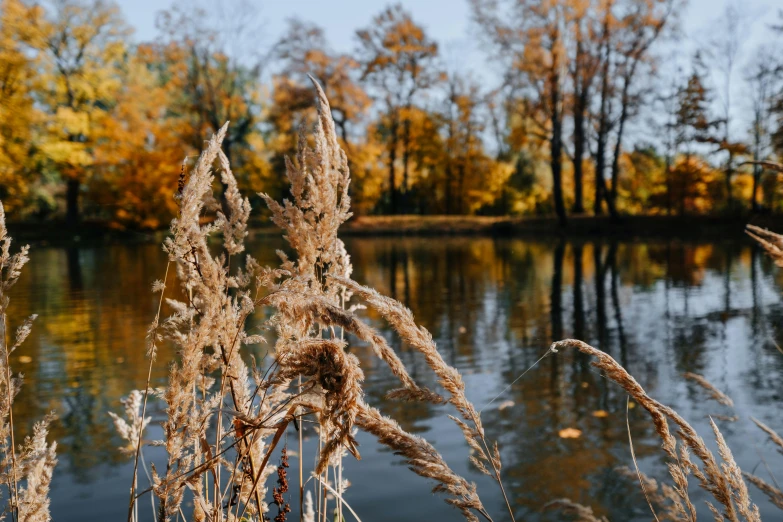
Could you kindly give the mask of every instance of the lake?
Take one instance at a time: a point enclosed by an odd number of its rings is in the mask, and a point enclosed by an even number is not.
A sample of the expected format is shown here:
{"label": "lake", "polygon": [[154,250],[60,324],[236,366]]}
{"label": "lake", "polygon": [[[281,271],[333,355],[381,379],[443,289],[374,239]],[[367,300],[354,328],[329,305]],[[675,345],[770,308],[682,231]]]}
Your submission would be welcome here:
{"label": "lake", "polygon": [[[717,421],[742,468],[772,482],[764,462],[783,479],[783,459],[749,418],[756,418],[782,433],[783,355],[775,345],[783,341],[782,271],[748,240],[724,243],[575,241],[477,237],[346,239],[354,263],[354,278],[402,301],[431,332],[446,360],[462,372],[471,399],[480,408],[489,439],[498,440],[503,458],[503,478],[519,520],[563,520],[561,514],[541,510],[548,501],[565,497],[585,504],[614,521],[652,519],[637,481],[618,472],[617,467],[632,466],[626,422],[626,393],[598,373],[583,355],[565,352],[546,358],[517,381],[518,377],[546,352],[551,341],[576,336],[611,354],[657,399],[681,412],[712,446],[707,415],[740,416],[736,422]],[[52,495],[54,521],[109,521],[126,519],[132,464],[115,449],[121,444],[107,411],[121,411],[120,399],[146,381],[145,333],[158,305],[150,284],[163,275],[167,258],[157,244],[65,248],[35,247],[23,275],[11,294],[11,327],[30,313],[40,314],[30,338],[12,357],[12,368],[25,374],[25,384],[14,405],[18,441],[38,418],[53,410],[58,417],[51,431],[59,446]],[[353,483],[345,498],[364,521],[460,520],[459,513],[430,492],[432,484],[408,471],[399,458],[360,434],[362,461],[346,460],[344,474]],[[368,401],[435,445],[455,471],[478,483],[480,497],[496,521],[506,520],[506,510],[496,485],[470,465],[468,447],[442,407],[423,404],[403,405],[382,398],[395,384],[395,378],[372,357],[368,346],[351,346],[364,365]],[[627,416],[640,469],[657,479],[669,479],[650,418],[639,408],[632,408]],[[434,386],[435,379],[421,358],[395,338],[377,315],[369,314],[370,323],[382,330],[417,380]],[[701,373],[734,400],[736,411],[710,400],[706,392],[681,376],[685,372]],[[281,239],[258,237],[250,241],[250,251],[264,263],[275,264],[274,249],[284,246]],[[173,351],[163,348],[153,369],[153,385],[164,386]],[[781,515],[754,486],[749,486],[765,520],[780,520]],[[701,499],[707,499],[694,483],[691,490],[702,518],[711,519]],[[150,438],[160,437],[160,410],[154,408]],[[152,520],[147,497],[140,504],[142,519]],[[161,454],[147,448],[146,461],[159,462]],[[560,431],[570,428],[579,437],[563,438]]]}

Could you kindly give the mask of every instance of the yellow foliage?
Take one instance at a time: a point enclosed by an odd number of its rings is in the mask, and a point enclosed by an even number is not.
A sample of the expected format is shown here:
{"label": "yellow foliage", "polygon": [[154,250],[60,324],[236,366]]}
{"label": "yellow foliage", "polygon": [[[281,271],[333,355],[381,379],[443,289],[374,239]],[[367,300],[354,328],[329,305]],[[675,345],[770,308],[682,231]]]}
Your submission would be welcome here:
{"label": "yellow foliage", "polygon": [[35,59],[26,52],[29,45],[36,43],[35,33],[29,29],[41,15],[41,9],[37,7],[29,7],[19,0],[3,0],[0,4],[0,97],[1,101],[0,106],[0,197],[7,211],[13,213],[23,205],[32,180],[31,155],[33,137],[33,129],[41,115],[34,106],[33,92],[36,80]]}

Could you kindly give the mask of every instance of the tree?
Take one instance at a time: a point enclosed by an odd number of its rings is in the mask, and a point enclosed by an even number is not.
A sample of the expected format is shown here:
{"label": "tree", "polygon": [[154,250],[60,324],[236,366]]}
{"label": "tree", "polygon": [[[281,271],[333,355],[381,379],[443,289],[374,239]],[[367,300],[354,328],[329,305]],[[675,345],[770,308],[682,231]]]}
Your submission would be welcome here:
{"label": "tree", "polygon": [[529,0],[513,0],[503,3],[492,0],[471,0],[473,18],[482,30],[485,37],[508,72],[506,79],[526,100],[520,106],[525,108],[536,126],[535,132],[548,143],[553,186],[553,197],[555,210],[561,225],[566,224],[566,213],[563,192],[562,173],[564,100],[564,70],[567,58],[563,30],[569,7],[560,1],[540,2]]}
{"label": "tree", "polygon": [[602,214],[603,201],[606,201],[609,211],[613,218],[617,216],[613,198],[612,199],[606,186],[605,176],[606,160],[606,151],[609,134],[611,127],[611,120],[610,113],[614,87],[611,82],[614,47],[613,42],[613,27],[616,22],[613,13],[614,0],[607,0],[603,6],[603,11],[600,35],[600,58],[601,62],[600,71],[600,101],[597,126],[597,142],[595,156],[595,180],[594,215]]}
{"label": "tree", "polygon": [[586,126],[592,86],[599,63],[592,45],[594,38],[590,38],[594,30],[588,1],[577,5],[572,17],[571,25],[573,32],[573,57],[570,61],[570,70],[573,92],[572,110],[573,116],[573,138],[574,150],[573,157],[574,197],[573,212],[577,214],[585,213],[583,190],[583,165],[587,142]]}
{"label": "tree", "polygon": [[628,0],[627,4],[622,6],[623,15],[618,21],[619,28],[617,42],[619,61],[616,68],[620,83],[619,94],[620,113],[617,117],[617,128],[611,172],[611,187],[610,196],[613,202],[613,207],[617,205],[616,200],[619,175],[619,163],[622,152],[622,145],[627,122],[636,112],[643,99],[641,92],[634,92],[632,87],[641,67],[646,64],[652,66],[653,60],[649,50],[662,33],[677,6],[676,0]]}
{"label": "tree", "polygon": [[0,194],[0,198],[8,212],[15,212],[23,206],[32,180],[31,158],[34,152],[33,133],[41,116],[34,104],[34,92],[37,88],[36,58],[30,55],[29,50],[42,46],[34,29],[43,13],[39,6],[29,7],[19,0],[3,0],[0,4],[0,100]]}
{"label": "tree", "polygon": [[[338,54],[331,50],[321,28],[314,24],[307,23],[297,19],[293,19],[288,22],[288,30],[275,46],[273,56],[282,62],[283,68],[279,76],[293,80],[295,84],[288,87],[293,91],[290,96],[308,107],[312,105],[312,87],[309,83],[308,76],[314,77],[322,87],[329,100],[336,126],[345,145],[350,153],[350,126],[357,126],[361,117],[368,110],[370,103],[369,96],[360,84],[355,81],[355,73],[360,69],[360,63],[347,54]],[[290,109],[297,110],[296,106]]]}
{"label": "tree", "polygon": [[683,161],[679,162],[677,172],[680,182],[680,216],[685,213],[686,201],[691,195],[691,185],[698,166],[698,172],[707,170],[693,161],[694,151],[693,146],[697,143],[703,143],[711,140],[711,131],[717,124],[713,121],[709,120],[708,116],[710,101],[710,94],[704,84],[702,71],[703,65],[698,52],[694,59],[693,69],[686,83],[678,92],[675,126],[677,134],[676,142],[685,147],[685,156]]}
{"label": "tree", "polygon": [[747,151],[747,147],[741,142],[732,140],[731,126],[732,120],[732,84],[741,47],[747,33],[743,10],[737,5],[727,4],[722,15],[715,25],[718,29],[717,36],[712,39],[710,56],[716,64],[716,68],[720,76],[720,87],[718,91],[721,101],[723,110],[721,124],[723,128],[723,134],[714,140],[718,152],[726,152],[725,173],[725,186],[728,209],[733,209],[734,205],[732,186],[732,180],[735,170],[734,159],[737,154],[741,154]]}
{"label": "tree", "polygon": [[180,139],[182,132],[180,119],[166,116],[167,109],[179,94],[161,81],[155,68],[159,56],[150,45],[140,45],[121,67],[121,84],[111,105],[96,120],[96,144],[93,150],[92,168],[96,174],[93,179],[91,198],[103,207],[111,210],[109,218],[115,226],[156,229],[169,221],[175,214],[177,207],[174,197],[180,170],[189,167],[187,157],[182,165],[179,161],[187,155],[194,157],[197,152]]}
{"label": "tree", "polygon": [[776,77],[776,68],[774,60],[774,54],[767,48],[761,48],[755,54],[755,60],[751,65],[746,78],[752,103],[753,117],[751,125],[751,148],[753,160],[753,186],[751,194],[751,208],[754,213],[759,211],[758,197],[763,171],[763,167],[759,162],[768,158],[771,142],[771,107]]}
{"label": "tree", "polygon": [[398,4],[388,8],[373,19],[372,27],[357,31],[358,45],[357,54],[362,67],[362,80],[369,82],[373,88],[375,97],[383,103],[388,120],[388,128],[386,133],[390,204],[389,209],[392,214],[398,212],[395,170],[398,144],[402,140],[403,156],[403,169],[402,192],[407,192],[409,180],[410,128],[409,114],[419,93],[430,88],[442,78],[436,66],[437,44],[428,37],[423,28],[415,23],[407,12]]}
{"label": "tree", "polygon": [[623,153],[621,160],[623,172],[628,173],[619,182],[623,206],[624,210],[630,213],[650,213],[666,207],[666,183],[663,177],[666,173],[664,166],[665,160],[652,145],[644,144],[639,144],[631,151]]}
{"label": "tree", "polygon": [[247,51],[255,47],[259,31],[256,21],[256,10],[251,3],[239,0],[234,2],[224,2],[208,9],[183,3],[161,13],[158,18],[160,67],[161,77],[170,88],[180,93],[171,106],[171,112],[184,120],[182,139],[200,151],[204,138],[231,121],[222,147],[240,183],[246,183],[258,176],[264,167],[257,162],[263,152],[263,141],[260,134],[262,89],[260,79],[263,56]]}
{"label": "tree", "polygon": [[441,116],[445,146],[443,190],[445,214],[466,214],[478,204],[494,202],[493,192],[497,192],[497,188],[491,186],[496,163],[484,154],[481,136],[485,128],[479,112],[482,97],[478,85],[455,73],[448,78],[446,95]]}
{"label": "tree", "polygon": [[41,153],[66,182],[66,220],[73,225],[80,220],[79,198],[82,187],[92,172],[93,160],[92,153],[96,143],[96,123],[114,98],[119,87],[118,68],[126,52],[125,38],[128,32],[117,6],[102,0],[93,0],[87,3],[70,0],[58,0],[50,5],[46,15],[36,20],[36,39],[40,42],[43,64],[42,87],[38,94],[40,104],[46,111],[44,136],[40,145]]}

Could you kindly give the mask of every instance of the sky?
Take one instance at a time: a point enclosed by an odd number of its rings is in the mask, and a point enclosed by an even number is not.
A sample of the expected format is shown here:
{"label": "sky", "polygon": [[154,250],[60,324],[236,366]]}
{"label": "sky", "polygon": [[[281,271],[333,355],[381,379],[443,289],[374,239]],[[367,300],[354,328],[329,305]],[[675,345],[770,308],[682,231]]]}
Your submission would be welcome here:
{"label": "sky", "polygon": [[[696,48],[706,46],[721,30],[717,22],[730,2],[738,8],[745,35],[732,91],[733,105],[734,132],[743,133],[747,128],[750,103],[743,90],[743,68],[752,58],[759,45],[774,40],[768,26],[773,23],[783,24],[783,20],[778,13],[783,10],[783,2],[775,0],[689,0],[680,17],[680,31],[685,37],[679,41],[667,43],[662,70],[680,67],[687,73],[688,61]],[[294,17],[316,23],[324,29],[328,42],[335,51],[350,53],[356,46],[355,29],[368,26],[374,16],[381,12],[390,2],[386,0],[245,0],[258,7],[261,28],[257,37],[258,50],[262,53],[273,45],[284,31],[287,19]],[[468,0],[400,0],[402,5],[439,45],[439,50],[447,69],[468,73],[488,90],[497,84],[497,75],[486,51],[481,46],[477,29],[471,20]],[[194,4],[185,0],[116,0],[123,12],[126,20],[135,30],[134,39],[139,42],[153,40],[156,36],[155,20],[158,12],[175,4],[189,6]],[[200,0],[199,5],[205,6],[222,0]]]}

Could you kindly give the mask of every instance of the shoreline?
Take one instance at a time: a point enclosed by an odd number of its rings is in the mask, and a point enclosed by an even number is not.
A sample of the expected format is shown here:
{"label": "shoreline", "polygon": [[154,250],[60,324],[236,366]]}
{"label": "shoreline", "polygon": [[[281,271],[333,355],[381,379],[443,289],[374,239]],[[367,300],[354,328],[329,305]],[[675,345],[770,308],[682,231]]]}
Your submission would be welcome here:
{"label": "shoreline", "polygon": [[[341,234],[354,237],[373,237],[416,236],[427,237],[448,236],[553,237],[595,238],[600,237],[630,240],[639,239],[734,239],[743,237],[746,224],[752,224],[775,231],[783,231],[783,215],[703,216],[622,216],[617,222],[606,216],[570,216],[565,227],[561,227],[555,217],[426,216],[410,215],[393,216],[361,216],[352,219],[341,227]],[[18,242],[42,245],[60,245],[138,243],[160,242],[168,232],[167,228],[156,230],[119,229],[98,221],[86,221],[76,226],[69,226],[62,222],[24,223],[8,223],[8,229]],[[267,221],[250,223],[248,229],[250,237],[283,234],[279,229]]]}
{"label": "shoreline", "polygon": [[[341,229],[341,234],[348,236],[446,236],[473,235],[517,237],[613,238],[630,240],[637,239],[735,239],[745,237],[745,225],[752,224],[775,231],[783,231],[783,215],[694,216],[622,216],[617,222],[606,216],[570,216],[565,227],[561,227],[555,217],[521,217],[445,216],[363,216],[347,222]],[[277,233],[276,229],[267,227],[253,229],[256,235]]]}

